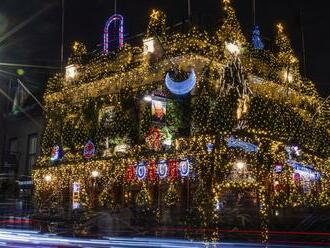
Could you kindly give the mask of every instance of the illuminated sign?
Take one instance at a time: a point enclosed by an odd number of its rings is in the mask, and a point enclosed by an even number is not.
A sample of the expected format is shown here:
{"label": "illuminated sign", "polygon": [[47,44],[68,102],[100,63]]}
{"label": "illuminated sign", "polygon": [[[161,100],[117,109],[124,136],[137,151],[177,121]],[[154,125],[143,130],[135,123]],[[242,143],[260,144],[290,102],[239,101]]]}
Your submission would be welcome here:
{"label": "illuminated sign", "polygon": [[51,159],[49,159],[53,162],[55,162],[61,160],[63,156],[63,152],[60,146],[56,145],[52,148],[51,153]]}
{"label": "illuminated sign", "polygon": [[72,200],[72,209],[76,209],[80,208],[80,203],[79,199],[80,191],[80,185],[81,187],[80,183],[76,182],[74,182],[72,186],[73,197]]}
{"label": "illuminated sign", "polygon": [[139,180],[144,180],[146,177],[147,173],[147,169],[145,163],[141,162],[140,162],[137,167],[136,170],[136,175]]}
{"label": "illuminated sign", "polygon": [[230,147],[237,147],[242,149],[246,151],[247,152],[257,152],[258,150],[258,146],[254,144],[247,142],[241,140],[232,136],[230,136],[227,140],[227,146]]}
{"label": "illuminated sign", "polygon": [[92,158],[95,154],[95,146],[93,142],[92,141],[88,141],[84,147],[83,153],[83,157],[86,159],[88,159]]}
{"label": "illuminated sign", "polygon": [[321,177],[321,174],[311,166],[302,164],[292,160],[288,160],[287,162],[293,167],[295,175],[295,178],[297,178],[310,181],[319,181]]}
{"label": "illuminated sign", "polygon": [[154,181],[158,176],[158,179],[167,179],[165,178],[175,179],[180,176],[182,178],[190,176],[192,167],[189,159],[185,158],[180,160],[174,159],[165,160],[161,160],[157,162],[153,161],[149,163],[147,162],[140,162],[135,165],[129,165],[126,170],[125,176],[127,181],[132,181],[136,179],[141,180],[145,180]]}

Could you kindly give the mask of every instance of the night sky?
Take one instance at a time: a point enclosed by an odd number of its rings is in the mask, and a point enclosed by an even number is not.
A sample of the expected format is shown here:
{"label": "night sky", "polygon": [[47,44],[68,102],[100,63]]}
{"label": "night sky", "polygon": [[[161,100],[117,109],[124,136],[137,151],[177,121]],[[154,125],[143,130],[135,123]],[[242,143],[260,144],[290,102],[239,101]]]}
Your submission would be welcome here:
{"label": "night sky", "polygon": [[[33,64],[60,67],[61,21],[61,15],[60,0],[0,0],[0,62]],[[287,29],[296,53],[301,59],[302,65],[302,47],[301,24],[302,22],[305,38],[306,62],[306,76],[312,79],[316,84],[321,94],[325,97],[330,94],[330,76],[328,59],[330,52],[327,47],[330,43],[330,35],[329,31],[330,22],[328,1],[320,0],[311,1],[293,0],[256,0],[256,22],[259,26],[268,48],[271,48],[274,36],[275,24],[279,22],[283,23]],[[112,15],[114,11],[113,0],[66,0],[65,21],[65,59],[68,56],[72,42],[79,39],[88,45],[89,51],[93,51],[102,41],[102,31],[106,19]],[[137,34],[145,31],[151,9],[158,8],[166,12],[168,16],[168,24],[173,25],[187,18],[186,0],[118,0],[117,12],[122,14],[125,19],[125,35],[129,42],[137,43],[141,42],[140,38],[132,38]],[[193,19],[193,23],[206,29],[211,30],[218,26],[221,20],[221,8],[219,0],[191,0]],[[252,0],[232,0],[246,37],[250,38],[253,24],[252,7]],[[22,78],[33,88],[44,88],[47,76],[55,70],[35,69],[25,68],[25,74]],[[18,25],[28,20],[32,15],[37,15],[18,31],[8,37],[6,36]],[[11,76],[1,71],[14,72],[16,71],[8,67],[0,66],[0,80]],[[300,10],[303,14],[300,19]]]}

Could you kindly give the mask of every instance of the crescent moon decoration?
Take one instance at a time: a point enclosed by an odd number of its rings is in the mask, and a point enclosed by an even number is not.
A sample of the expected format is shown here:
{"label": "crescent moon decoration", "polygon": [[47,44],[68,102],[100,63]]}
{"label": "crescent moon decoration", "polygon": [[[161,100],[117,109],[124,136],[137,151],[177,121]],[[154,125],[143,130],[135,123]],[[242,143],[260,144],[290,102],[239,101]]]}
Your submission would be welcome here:
{"label": "crescent moon decoration", "polygon": [[196,83],[196,75],[194,69],[192,69],[192,70],[188,78],[188,79],[185,80],[180,82],[173,81],[170,76],[169,73],[166,74],[165,81],[166,86],[171,93],[178,95],[184,95],[189,93],[194,87]]}

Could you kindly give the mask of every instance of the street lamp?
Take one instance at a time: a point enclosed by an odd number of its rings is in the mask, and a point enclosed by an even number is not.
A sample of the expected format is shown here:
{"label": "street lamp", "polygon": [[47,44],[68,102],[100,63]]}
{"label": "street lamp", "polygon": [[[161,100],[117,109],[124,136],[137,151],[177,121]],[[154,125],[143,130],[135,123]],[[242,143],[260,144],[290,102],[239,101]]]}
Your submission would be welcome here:
{"label": "street lamp", "polygon": [[91,177],[93,178],[92,181],[93,181],[92,186],[92,193],[91,191],[92,198],[92,202],[94,208],[97,205],[96,200],[96,188],[97,184],[96,186],[97,176],[98,178],[100,174],[99,171],[95,170],[93,172],[92,170]]}

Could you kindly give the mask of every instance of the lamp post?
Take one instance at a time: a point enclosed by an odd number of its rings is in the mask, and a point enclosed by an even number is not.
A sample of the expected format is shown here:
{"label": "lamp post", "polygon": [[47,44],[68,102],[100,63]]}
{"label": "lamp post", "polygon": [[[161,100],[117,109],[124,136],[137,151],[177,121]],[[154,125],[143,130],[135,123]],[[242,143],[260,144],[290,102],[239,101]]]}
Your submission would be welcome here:
{"label": "lamp post", "polygon": [[95,208],[97,204],[96,203],[96,181],[97,179],[100,175],[99,171],[95,170],[94,169],[91,173],[92,181],[93,179],[92,190],[92,208]]}

